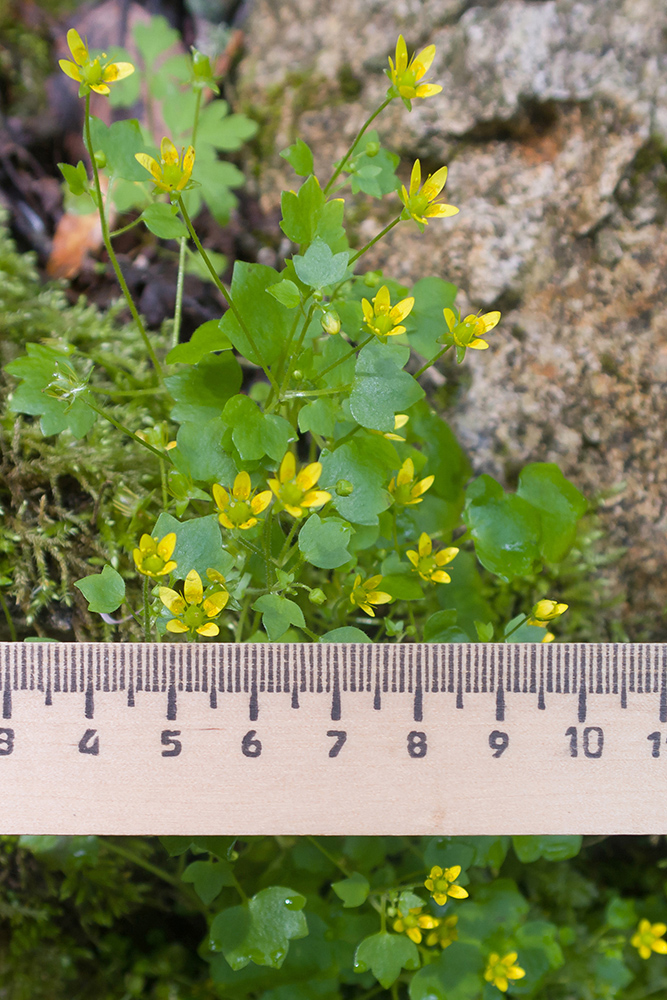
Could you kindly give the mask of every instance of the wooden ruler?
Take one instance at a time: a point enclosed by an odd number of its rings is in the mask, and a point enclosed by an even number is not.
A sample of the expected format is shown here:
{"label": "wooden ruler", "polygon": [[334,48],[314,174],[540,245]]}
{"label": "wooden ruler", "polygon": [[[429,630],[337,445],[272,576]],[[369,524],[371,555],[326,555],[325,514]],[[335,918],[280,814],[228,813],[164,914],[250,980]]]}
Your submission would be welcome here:
{"label": "wooden ruler", "polygon": [[0,788],[0,832],[4,834],[387,834],[663,834],[667,828],[667,645],[607,644],[116,644],[0,643]]}

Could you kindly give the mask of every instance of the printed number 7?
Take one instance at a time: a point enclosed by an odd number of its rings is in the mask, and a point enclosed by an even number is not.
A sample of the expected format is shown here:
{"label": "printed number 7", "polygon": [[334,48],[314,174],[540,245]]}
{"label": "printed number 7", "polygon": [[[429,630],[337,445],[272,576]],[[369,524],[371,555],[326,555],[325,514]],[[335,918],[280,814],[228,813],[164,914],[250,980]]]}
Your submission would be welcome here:
{"label": "printed number 7", "polygon": [[326,736],[336,738],[336,741],[329,751],[329,757],[333,758],[337,757],[347,738],[347,733],[344,731],[335,731],[331,730],[327,732]]}

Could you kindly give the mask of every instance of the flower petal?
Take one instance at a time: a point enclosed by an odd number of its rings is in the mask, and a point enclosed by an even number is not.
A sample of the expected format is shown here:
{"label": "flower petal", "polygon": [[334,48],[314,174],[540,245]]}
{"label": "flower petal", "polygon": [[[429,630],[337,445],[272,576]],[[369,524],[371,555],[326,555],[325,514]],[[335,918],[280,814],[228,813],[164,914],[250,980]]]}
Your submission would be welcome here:
{"label": "flower petal", "polygon": [[374,605],[389,603],[393,600],[392,595],[381,591],[370,591],[367,595],[367,601]]}
{"label": "flower petal", "polygon": [[416,89],[416,94],[417,98],[427,98],[431,96],[434,96],[441,92],[443,88],[439,85],[427,84],[420,84]]}
{"label": "flower petal", "polygon": [[412,459],[408,458],[403,463],[396,477],[396,486],[398,487],[409,484],[414,478],[414,464]]}
{"label": "flower petal", "polygon": [[488,349],[489,345],[486,341],[479,339],[473,339],[467,346],[468,348],[478,350],[483,350]]}
{"label": "flower petal", "polygon": [[164,566],[160,572],[156,575],[167,575],[177,568],[177,562],[173,560],[166,562]]}
{"label": "flower petal", "polygon": [[433,43],[425,48],[414,57],[413,68],[416,72],[416,78],[419,79],[428,71],[432,63],[436,53],[436,46]]}
{"label": "flower petal", "polygon": [[[418,564],[419,560],[419,556],[417,551],[411,550],[407,550],[406,555],[411,563],[416,568]],[[431,888],[427,884],[426,888]]]}
{"label": "flower petal", "polygon": [[213,497],[217,507],[221,510],[223,510],[230,504],[230,498],[226,489],[219,484],[215,483],[212,488]]}
{"label": "flower petal", "polygon": [[170,559],[173,553],[176,543],[176,534],[172,532],[163,537],[157,545],[157,552],[160,557],[166,561]]}
{"label": "flower petal", "polygon": [[203,603],[203,607],[208,617],[212,618],[218,615],[224,608],[228,602],[230,594],[226,591],[218,591],[205,599]]}
{"label": "flower petal", "polygon": [[322,472],[322,465],[317,461],[306,466],[300,471],[296,477],[296,485],[305,492],[311,489],[318,481]]}
{"label": "flower petal", "polygon": [[374,313],[373,308],[371,304],[368,300],[364,298],[361,303],[362,307],[362,311],[366,322],[369,323],[374,319]]}
{"label": "flower petal", "polygon": [[183,612],[186,607],[185,601],[181,595],[172,589],[163,586],[159,588],[159,597],[162,602],[172,614],[177,615]]}
{"label": "flower petal", "polygon": [[267,490],[256,495],[251,501],[251,508],[254,514],[258,514],[264,511],[271,502],[273,495],[271,491]]}
{"label": "flower petal", "polygon": [[166,628],[169,632],[176,633],[183,633],[188,631],[188,628],[183,623],[176,619],[172,619],[167,623]]}
{"label": "flower petal", "polygon": [[279,471],[279,477],[280,483],[284,483],[294,478],[296,469],[296,464],[294,454],[288,450],[282,459]]}
{"label": "flower petal", "polygon": [[420,160],[416,158],[411,173],[411,177],[409,190],[409,194],[411,197],[418,192],[421,182],[421,169]]}
{"label": "flower petal", "polygon": [[301,506],[308,508],[321,506],[328,502],[331,498],[331,494],[329,492],[320,490],[309,490],[301,500]]}
{"label": "flower petal", "polygon": [[110,88],[105,84],[102,83],[98,84],[90,84],[90,89],[96,93],[107,96],[110,92]]}
{"label": "flower petal", "polygon": [[427,197],[428,201],[433,201],[437,196],[445,185],[448,173],[448,166],[443,166],[437,170],[434,174],[429,176],[422,187],[422,194]]}
{"label": "flower petal", "polygon": [[161,160],[166,165],[173,165],[178,164],[179,160],[178,150],[172,141],[167,137],[163,137],[161,141],[160,148]]}
{"label": "flower petal", "polygon": [[251,482],[249,474],[245,471],[238,473],[234,481],[233,490],[233,496],[237,499],[245,501],[249,499],[251,491]]}
{"label": "flower petal", "polygon": [[160,166],[154,158],[144,153],[135,153],[135,158],[153,177],[156,182],[160,180],[162,175]]}
{"label": "flower petal", "polygon": [[408,63],[407,46],[403,36],[399,35],[396,45],[395,55],[396,63],[396,69],[397,73],[403,73],[407,67]]}
{"label": "flower petal", "polygon": [[61,59],[59,61],[59,65],[62,71],[69,77],[78,82],[82,82],[82,75],[77,65],[69,60]]}
{"label": "flower petal", "polygon": [[109,63],[104,69],[102,78],[105,83],[116,82],[126,78],[133,74],[136,71],[134,65],[128,62]]}
{"label": "flower petal", "polygon": [[467,898],[469,894],[464,888],[458,885],[451,885],[447,891],[447,895],[451,897],[456,899],[460,899]]}
{"label": "flower petal", "polygon": [[389,315],[392,321],[396,324],[401,323],[409,314],[413,308],[415,300],[414,297],[408,297],[398,302],[390,311]]}
{"label": "flower petal", "polygon": [[296,518],[300,518],[304,515],[304,510],[300,507],[285,503],[284,502],[284,507],[287,512],[292,516]]}
{"label": "flower petal", "polygon": [[208,622],[198,627],[196,631],[198,634],[210,637],[217,636],[220,632],[218,625],[212,622]]}
{"label": "flower petal", "polygon": [[192,605],[201,603],[203,596],[203,590],[201,578],[195,569],[191,569],[185,578],[184,589],[184,597],[188,604]]}
{"label": "flower petal", "polygon": [[418,542],[418,549],[420,557],[422,557],[430,555],[432,551],[432,541],[430,537],[426,532],[422,532]]}
{"label": "flower petal", "polygon": [[414,485],[411,491],[412,497],[419,497],[429,489],[433,483],[435,478],[433,474],[421,480]]}
{"label": "flower petal", "polygon": [[82,65],[89,60],[88,50],[86,44],[84,43],[76,29],[72,28],[67,31],[67,43],[71,53],[75,61],[78,65]]}
{"label": "flower petal", "polygon": [[388,313],[391,307],[389,288],[384,284],[378,291],[373,299],[374,307],[374,312],[376,316],[380,315],[384,315]]}
{"label": "flower petal", "polygon": [[451,577],[443,570],[436,570],[431,573],[430,579],[436,583],[443,583],[443,584],[451,582]]}
{"label": "flower petal", "polygon": [[491,330],[496,327],[501,318],[501,313],[498,311],[494,311],[481,316],[478,321],[483,325],[483,332],[487,333]]}
{"label": "flower petal", "polygon": [[451,217],[459,213],[459,208],[445,203],[439,203],[435,204],[431,204],[425,211],[423,215],[427,218],[446,218]]}

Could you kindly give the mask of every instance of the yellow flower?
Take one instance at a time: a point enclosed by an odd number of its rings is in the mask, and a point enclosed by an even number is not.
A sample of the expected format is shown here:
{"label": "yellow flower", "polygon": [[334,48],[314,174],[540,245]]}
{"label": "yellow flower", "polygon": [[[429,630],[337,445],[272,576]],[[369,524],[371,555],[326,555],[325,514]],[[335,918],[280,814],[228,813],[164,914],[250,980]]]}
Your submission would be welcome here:
{"label": "yellow flower", "polygon": [[421,169],[420,160],[416,159],[412,169],[409,191],[402,185],[400,195],[404,208],[401,218],[405,220],[412,218],[416,221],[422,231],[430,218],[444,218],[453,216],[459,212],[458,208],[436,200],[446,183],[448,169],[445,165],[428,177],[421,188]]}
{"label": "yellow flower", "polygon": [[240,529],[244,530],[252,528],[258,521],[257,515],[263,512],[268,506],[272,498],[272,492],[268,490],[262,492],[253,497],[250,477],[247,472],[243,471],[236,476],[230,494],[222,485],[214,484],[212,489],[214,500],[219,511],[218,521],[228,529]]}
{"label": "yellow flower", "polygon": [[426,944],[430,946],[438,944],[444,949],[458,939],[458,930],[456,926],[458,922],[458,916],[452,915],[440,921],[437,926],[426,938]]}
{"label": "yellow flower", "polygon": [[653,951],[659,954],[667,954],[667,942],[663,939],[667,929],[667,924],[663,923],[659,923],[651,924],[649,920],[643,918],[639,923],[637,931],[631,939],[631,943],[638,951],[641,958],[648,959]]}
{"label": "yellow flower", "polygon": [[414,505],[422,502],[422,494],[426,492],[434,482],[434,476],[432,475],[418,481],[416,480],[413,460],[408,458],[403,463],[396,477],[391,479],[388,489],[393,498],[394,502],[402,506]]}
{"label": "yellow flower", "polygon": [[392,84],[388,93],[392,96],[401,96],[407,108],[411,111],[411,99],[434,96],[442,91],[442,87],[438,85],[419,83],[432,64],[436,51],[435,45],[428,46],[408,60],[406,41],[401,34],[397,41],[395,55],[395,64],[389,56],[389,63],[390,67],[386,72]]}
{"label": "yellow flower", "polygon": [[464,888],[455,883],[461,872],[461,866],[454,866],[443,870],[440,866],[433,866],[424,884],[427,890],[432,894],[437,905],[444,905],[449,897],[460,899],[467,898],[469,894]]}
{"label": "yellow flower", "polygon": [[510,980],[522,979],[525,975],[525,970],[515,964],[518,956],[516,952],[510,952],[501,959],[497,953],[493,953],[489,955],[487,967],[484,974],[485,980],[493,984],[502,992],[506,992],[508,988]]}
{"label": "yellow flower", "polygon": [[[72,28],[67,32],[67,42],[74,62],[62,59],[58,62],[63,72],[71,78],[80,83],[79,96],[83,96],[91,91],[105,95],[111,93],[108,84],[124,79],[133,73],[135,68],[131,63],[123,62],[116,62],[102,63],[99,58],[91,59],[87,44],[83,42],[77,31]],[[106,61],[107,55],[102,52],[101,59]]]}
{"label": "yellow flower", "polygon": [[322,465],[318,462],[307,464],[297,475],[296,468],[296,462],[293,453],[288,451],[283,458],[277,475],[278,479],[269,479],[269,486],[286,511],[296,518],[302,517],[308,508],[320,507],[331,499],[331,494],[326,491],[313,489],[322,474]]}
{"label": "yellow flower", "polygon": [[403,914],[399,909],[398,914],[398,919],[394,922],[393,929],[400,933],[404,933],[413,941],[417,944],[421,943],[422,939],[422,930],[426,929],[431,930],[439,925],[439,920],[431,915],[425,914],[421,914],[421,907],[408,910],[407,914]]}
{"label": "yellow flower", "polygon": [[[173,633],[195,633],[208,637],[219,635],[219,626],[209,619],[217,617],[229,601],[229,594],[225,589],[217,590],[205,598],[201,579],[197,571],[192,569],[185,578],[183,596],[169,587],[160,587],[159,594],[161,601],[175,617],[167,622],[166,629]],[[215,580],[224,582],[224,578],[216,573]]]}
{"label": "yellow flower", "polygon": [[355,578],[350,596],[350,602],[353,606],[357,606],[371,617],[375,617],[375,612],[373,606],[387,603],[391,601],[392,597],[387,593],[376,589],[382,579],[382,575],[375,575],[362,583],[361,575],[358,574]]}
{"label": "yellow flower", "polygon": [[484,350],[489,347],[488,343],[482,338],[496,327],[501,317],[501,312],[495,311],[480,316],[470,315],[462,319],[460,314],[450,309],[444,308],[443,313],[449,331],[439,338],[439,342],[449,346],[456,345],[457,363],[463,362],[467,349]]}
{"label": "yellow flower", "polygon": [[418,551],[409,550],[405,553],[416,571],[423,580],[438,583],[451,583],[451,577],[441,568],[451,562],[459,552],[459,548],[451,547],[432,553],[432,540],[424,531],[420,536],[418,544]]}
{"label": "yellow flower", "polygon": [[180,154],[170,138],[164,137],[161,142],[160,149],[160,163],[146,153],[135,153],[135,158],[152,176],[155,182],[155,190],[168,193],[183,191],[189,184],[195,160],[195,152],[193,146],[188,146],[186,150],[182,147]]}
{"label": "yellow flower", "polygon": [[568,605],[564,603],[559,603],[555,601],[547,599],[541,599],[533,608],[531,614],[530,624],[543,624],[554,619],[562,614],[568,609]]}
{"label": "yellow flower", "polygon": [[362,299],[362,308],[366,325],[369,331],[374,334],[384,343],[387,337],[399,335],[405,332],[405,327],[400,324],[410,313],[414,305],[414,297],[409,297],[402,300],[392,307],[388,287],[383,285],[372,300],[373,305],[366,299]]}
{"label": "yellow flower", "polygon": [[395,433],[395,431],[402,429],[409,421],[409,416],[406,414],[395,414],[394,425],[394,432],[386,432],[370,429],[370,433],[382,436],[389,440],[405,442],[405,438],[400,435]]}
{"label": "yellow flower", "polygon": [[177,567],[177,562],[171,559],[176,543],[176,534],[172,532],[166,535],[159,541],[147,534],[143,534],[140,539],[139,546],[132,551],[135,564],[139,572],[154,579],[168,574]]}

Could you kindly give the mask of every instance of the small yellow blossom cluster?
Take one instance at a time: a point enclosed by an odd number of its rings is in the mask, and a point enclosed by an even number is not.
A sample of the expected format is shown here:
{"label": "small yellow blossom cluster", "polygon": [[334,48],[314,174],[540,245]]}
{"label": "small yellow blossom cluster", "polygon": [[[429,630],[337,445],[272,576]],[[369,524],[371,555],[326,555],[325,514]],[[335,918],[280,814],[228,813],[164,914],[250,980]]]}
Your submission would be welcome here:
{"label": "small yellow blossom cluster", "polygon": [[[548,622],[553,620],[565,612],[568,608],[567,604],[561,603],[548,599],[541,599],[533,608],[527,624],[540,627],[547,629]],[[551,632],[547,630],[544,637],[541,641],[544,643],[553,641],[555,635]]]}
{"label": "small yellow blossom cluster", "polygon": [[420,83],[430,67],[436,54],[436,45],[430,45],[408,59],[407,46],[404,38],[401,34],[397,41],[394,60],[389,56],[389,69],[385,71],[391,82],[391,86],[388,92],[389,96],[400,96],[409,110],[411,110],[411,100],[417,98],[423,99],[440,93],[443,88],[439,85]]}
{"label": "small yellow blossom cluster", "polygon": [[211,583],[205,595],[201,577],[193,568],[185,577],[183,594],[164,586],[160,587],[159,595],[162,602],[174,617],[167,622],[166,629],[172,633],[188,633],[193,637],[197,634],[206,637],[213,637],[219,634],[219,627],[212,619],[216,618],[225,607],[229,599],[229,594],[225,586],[225,579],[220,573],[212,569],[207,570],[207,577]]}
{"label": "small yellow blossom cluster", "polygon": [[364,297],[361,304],[367,329],[382,342],[386,342],[387,337],[400,335],[405,332],[406,328],[400,324],[410,313],[414,305],[414,297],[409,297],[402,300],[392,307],[388,287],[383,285],[372,300],[372,304]]}
{"label": "small yellow blossom cluster", "polygon": [[418,544],[418,550],[408,550],[406,554],[414,569],[424,581],[438,583],[451,583],[451,577],[441,568],[453,560],[460,550],[455,547],[449,547],[433,553],[433,542],[427,533],[423,532],[420,536]]}
{"label": "small yellow blossom cluster", "polygon": [[421,480],[416,479],[413,460],[408,458],[403,463],[396,477],[392,477],[388,489],[394,503],[400,506],[411,506],[422,502],[422,496],[433,484],[435,477],[431,475]]}
{"label": "small yellow blossom cluster", "polygon": [[446,218],[458,214],[459,208],[436,200],[447,182],[448,169],[445,165],[431,175],[421,185],[421,165],[418,158],[414,163],[411,174],[409,189],[402,186],[400,196],[404,206],[401,218],[405,220],[412,218],[422,230],[430,218]]}
{"label": "small yellow blossom cluster", "polygon": [[309,463],[297,473],[295,457],[292,452],[287,452],[282,460],[277,477],[268,481],[271,488],[282,508],[296,518],[301,518],[308,508],[320,507],[331,499],[331,495],[328,491],[314,489],[322,474],[322,466],[320,462]]}
{"label": "small yellow blossom cluster", "polygon": [[444,869],[439,866],[433,866],[424,884],[427,890],[432,893],[433,898],[437,905],[444,905],[449,897],[457,899],[467,898],[469,894],[464,888],[456,883],[461,873],[461,866],[454,866]]}
{"label": "small yellow blossom cluster", "polygon": [[160,540],[147,534],[143,534],[140,539],[139,546],[133,550],[133,558],[138,571],[145,576],[155,579],[170,574],[177,566],[177,562],[172,559],[177,539],[173,532],[166,535]]}
{"label": "small yellow blossom cluster", "polygon": [[377,575],[373,576],[363,582],[360,573],[355,578],[350,596],[350,602],[354,607],[358,607],[371,617],[375,617],[374,606],[389,603],[392,599],[391,595],[377,589],[382,580],[382,575]]}
{"label": "small yellow blossom cluster", "polygon": [[429,946],[439,945],[443,950],[458,939],[458,917],[454,915],[442,919],[421,913],[422,907],[410,909],[405,915],[399,910],[397,919],[393,925],[393,929],[399,933],[404,933],[417,944],[422,942],[423,930],[429,931],[425,939],[425,944]]}
{"label": "small yellow blossom cluster", "polygon": [[484,979],[502,992],[507,992],[511,981],[515,981],[524,977],[526,973],[517,963],[518,952],[511,952],[502,957],[497,953],[490,953],[484,975]]}
{"label": "small yellow blossom cluster", "polygon": [[664,936],[667,931],[667,924],[661,922],[652,924],[646,919],[642,919],[639,923],[637,930],[631,939],[631,945],[637,949],[642,959],[648,959],[652,953],[667,954],[667,941],[664,940]]}
{"label": "small yellow blossom cluster", "polygon": [[179,194],[190,186],[192,172],[195,160],[195,151],[191,145],[179,152],[174,144],[167,136],[161,140],[159,164],[153,157],[145,153],[135,153],[135,158],[151,175],[155,183],[154,193]]}

